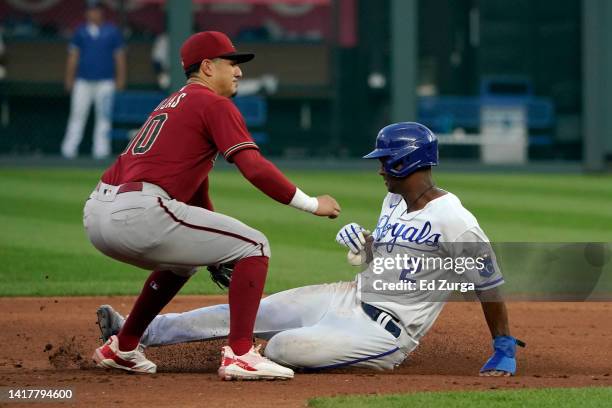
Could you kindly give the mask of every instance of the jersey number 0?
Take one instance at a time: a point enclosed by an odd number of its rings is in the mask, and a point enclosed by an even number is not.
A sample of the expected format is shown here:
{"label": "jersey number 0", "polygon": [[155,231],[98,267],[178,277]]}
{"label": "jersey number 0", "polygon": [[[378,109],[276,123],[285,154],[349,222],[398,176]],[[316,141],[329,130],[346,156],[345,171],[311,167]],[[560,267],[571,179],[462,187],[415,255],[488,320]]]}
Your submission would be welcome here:
{"label": "jersey number 0", "polygon": [[150,150],[159,134],[168,117],[168,113],[162,113],[149,118],[144,124],[123,153],[124,154],[130,152],[134,155],[144,154]]}

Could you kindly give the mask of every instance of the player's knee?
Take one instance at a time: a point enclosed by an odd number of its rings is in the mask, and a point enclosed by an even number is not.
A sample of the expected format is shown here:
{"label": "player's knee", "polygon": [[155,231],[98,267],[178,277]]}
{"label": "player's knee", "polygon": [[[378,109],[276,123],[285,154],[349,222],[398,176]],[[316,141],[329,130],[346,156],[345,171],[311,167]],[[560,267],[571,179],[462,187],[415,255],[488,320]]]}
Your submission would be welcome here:
{"label": "player's knee", "polygon": [[[295,335],[289,332],[282,332],[274,336],[267,344],[265,350],[265,356],[282,365],[298,369],[303,368],[316,367],[325,364],[317,358],[318,354],[316,351],[320,345],[319,341],[315,339],[309,341],[301,336]],[[313,350],[311,353],[307,350]]]}
{"label": "player's knee", "polygon": [[264,352],[265,356],[273,361],[285,366],[288,366],[293,368],[297,368],[301,367],[295,359],[294,357],[296,353],[293,349],[290,342],[283,335],[283,333],[279,333],[273,337],[267,344]]}
{"label": "player's knee", "polygon": [[338,333],[329,333],[334,330],[330,328],[321,328],[307,327],[285,331],[277,334],[271,338],[266,347],[265,356],[280,364],[297,369],[322,369],[342,365],[380,370],[392,369],[405,359],[405,354],[393,344],[372,344],[360,342],[354,344],[344,336],[338,335]]}
{"label": "player's knee", "polygon": [[270,258],[271,254],[269,242],[266,236],[261,232],[255,230],[254,234],[253,234],[252,238],[255,243],[250,250],[247,256],[264,256]]}

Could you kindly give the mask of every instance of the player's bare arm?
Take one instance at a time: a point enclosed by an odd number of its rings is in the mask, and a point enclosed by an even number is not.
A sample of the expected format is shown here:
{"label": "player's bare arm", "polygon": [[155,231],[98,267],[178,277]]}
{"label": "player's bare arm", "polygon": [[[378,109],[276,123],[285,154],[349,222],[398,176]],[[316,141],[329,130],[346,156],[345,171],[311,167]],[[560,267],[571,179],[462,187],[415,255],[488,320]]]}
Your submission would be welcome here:
{"label": "player's bare arm", "polygon": [[480,376],[492,376],[496,377],[513,375],[516,369],[515,352],[516,354],[516,345],[524,346],[523,342],[511,336],[508,319],[507,309],[500,292],[497,287],[489,290],[477,292],[487,324],[493,339],[494,354],[483,367],[480,372]]}
{"label": "player's bare arm", "polygon": [[480,301],[487,324],[493,337],[500,335],[510,335],[510,331],[508,321],[507,310],[500,291],[499,288],[496,287],[488,290],[476,292]]}
{"label": "player's bare arm", "polygon": [[117,90],[122,90],[125,88],[127,72],[126,63],[126,57],[124,49],[117,50],[114,55],[116,76],[115,79],[115,86]]}

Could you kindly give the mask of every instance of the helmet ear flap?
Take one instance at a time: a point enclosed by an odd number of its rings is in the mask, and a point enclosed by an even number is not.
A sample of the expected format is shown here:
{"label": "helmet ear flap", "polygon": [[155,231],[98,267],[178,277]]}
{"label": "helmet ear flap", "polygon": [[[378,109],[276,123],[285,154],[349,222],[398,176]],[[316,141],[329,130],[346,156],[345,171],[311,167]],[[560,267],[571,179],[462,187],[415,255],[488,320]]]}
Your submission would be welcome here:
{"label": "helmet ear flap", "polygon": [[385,171],[391,176],[401,178],[405,177],[410,174],[411,163],[410,162],[410,157],[411,153],[404,153],[403,155],[391,156],[388,159],[384,164]]}
{"label": "helmet ear flap", "polygon": [[394,162],[393,169],[397,171],[401,171],[402,169],[406,167],[406,163],[409,163],[410,160],[409,155],[399,159]]}

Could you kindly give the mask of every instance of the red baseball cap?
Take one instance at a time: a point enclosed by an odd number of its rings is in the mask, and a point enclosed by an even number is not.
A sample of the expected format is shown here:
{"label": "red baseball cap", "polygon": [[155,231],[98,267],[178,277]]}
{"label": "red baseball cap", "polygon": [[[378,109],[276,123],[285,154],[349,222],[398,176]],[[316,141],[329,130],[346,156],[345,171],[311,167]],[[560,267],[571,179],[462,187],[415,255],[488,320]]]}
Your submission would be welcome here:
{"label": "red baseball cap", "polygon": [[237,52],[230,39],[224,33],[215,31],[203,31],[195,34],[189,37],[183,44],[180,51],[181,57],[181,62],[184,69],[196,64],[200,63],[205,59],[221,58],[233,60],[239,63],[243,63],[251,60],[255,57],[253,53],[245,53]]}

